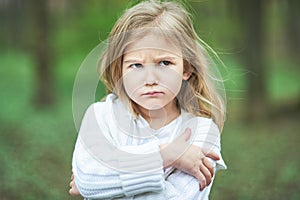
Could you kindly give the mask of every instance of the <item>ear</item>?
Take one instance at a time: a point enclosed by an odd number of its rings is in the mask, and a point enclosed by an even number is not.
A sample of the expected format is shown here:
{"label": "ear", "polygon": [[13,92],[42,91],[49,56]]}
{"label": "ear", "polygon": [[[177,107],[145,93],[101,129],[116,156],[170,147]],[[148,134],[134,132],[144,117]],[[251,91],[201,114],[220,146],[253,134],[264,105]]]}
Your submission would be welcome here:
{"label": "ear", "polygon": [[183,61],[184,65],[183,74],[183,80],[188,80],[192,74],[194,70],[193,69],[192,65],[184,59]]}
{"label": "ear", "polygon": [[192,72],[184,72],[183,75],[183,80],[188,80],[192,74]]}

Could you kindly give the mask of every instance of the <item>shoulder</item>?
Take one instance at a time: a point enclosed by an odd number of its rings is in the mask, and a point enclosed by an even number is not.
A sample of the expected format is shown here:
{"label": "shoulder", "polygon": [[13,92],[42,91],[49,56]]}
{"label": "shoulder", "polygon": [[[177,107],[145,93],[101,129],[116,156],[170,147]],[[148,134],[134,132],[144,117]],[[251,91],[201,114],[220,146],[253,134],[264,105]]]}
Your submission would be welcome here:
{"label": "shoulder", "polygon": [[191,143],[205,149],[212,149],[216,152],[219,152],[220,148],[220,132],[217,125],[214,122],[211,118],[199,117],[193,117],[187,122],[186,127],[190,127],[192,134],[190,140]]}
{"label": "shoulder", "polygon": [[86,112],[100,112],[98,111],[105,112],[109,112],[111,109],[113,103],[118,100],[117,96],[113,94],[110,94],[106,96],[105,100],[97,102],[92,103],[88,108]]}
{"label": "shoulder", "polygon": [[187,113],[183,113],[183,119],[184,125],[185,123],[187,127],[191,127],[191,128],[199,133],[200,132],[207,133],[207,132],[211,133],[220,134],[220,131],[218,127],[212,118],[208,118],[199,116],[192,116],[191,114]]}
{"label": "shoulder", "polygon": [[[213,140],[219,141],[220,139],[220,131],[218,127],[215,122],[211,118],[199,117],[195,117],[196,123],[197,121],[196,130],[195,128],[197,136],[201,135],[211,139],[213,138]],[[216,142],[218,143],[220,142]]]}
{"label": "shoulder", "polygon": [[105,119],[108,119],[112,114],[113,100],[118,98],[114,95],[113,94],[109,94],[105,99],[104,101],[95,102],[90,105],[86,110],[84,115],[82,123],[83,123],[89,120],[96,119],[99,123],[99,121],[101,122],[108,121]]}
{"label": "shoulder", "polygon": [[112,100],[113,102],[113,97],[112,95],[108,95],[105,100],[106,101],[92,103],[88,108],[86,111],[80,127],[79,135],[85,140],[85,143],[91,143],[95,142],[90,139],[96,138],[100,138],[104,136],[111,141],[114,141],[110,138],[112,138],[110,134],[110,127],[115,125],[113,118],[113,114],[112,109],[113,105]]}
{"label": "shoulder", "polygon": [[213,120],[212,118],[198,117],[196,117],[198,125],[198,128],[211,131],[212,132],[220,134],[220,131],[217,125]]}

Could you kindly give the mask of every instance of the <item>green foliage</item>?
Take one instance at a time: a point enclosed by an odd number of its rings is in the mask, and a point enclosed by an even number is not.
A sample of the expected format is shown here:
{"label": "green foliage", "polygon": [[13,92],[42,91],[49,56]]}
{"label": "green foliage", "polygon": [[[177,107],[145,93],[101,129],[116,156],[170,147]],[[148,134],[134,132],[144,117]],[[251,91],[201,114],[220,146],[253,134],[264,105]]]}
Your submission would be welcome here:
{"label": "green foliage", "polygon": [[[117,1],[89,1],[89,3],[82,3],[67,13],[56,13],[52,17],[55,22],[51,40],[54,54],[53,58],[53,68],[56,99],[55,105],[41,109],[34,108],[32,98],[36,87],[35,64],[31,54],[24,50],[7,50],[1,49],[0,86],[0,155],[1,159],[0,172],[0,199],[36,200],[41,199],[77,199],[68,195],[72,153],[77,135],[72,115],[72,91],[75,77],[81,63],[90,51],[98,44],[106,38],[115,21],[126,6],[126,1]],[[236,23],[238,18],[231,19],[227,16],[230,11],[223,8],[225,4],[218,1],[191,1],[196,12],[196,27],[202,38],[218,52],[228,68],[225,84],[228,96],[228,120],[222,136],[222,141],[224,158],[228,166],[228,170],[218,172],[211,196],[214,199],[300,199],[298,190],[300,181],[299,170],[300,163],[299,154],[299,116],[282,115],[274,120],[243,122],[240,117],[245,105],[246,87],[246,78],[252,74],[244,69],[239,59],[239,52],[242,50],[240,28]],[[270,40],[268,51],[274,50],[266,56],[267,84],[267,91],[271,104],[281,105],[282,101],[299,101],[299,66],[286,54],[281,54],[277,48],[277,42]],[[104,93],[103,85],[99,84],[96,94],[96,100],[100,100]],[[280,23],[272,21],[272,30],[281,31]],[[280,19],[280,14],[277,9],[275,15]]]}
{"label": "green foliage", "polygon": [[[2,81],[1,88],[1,100],[2,100],[0,112],[1,119],[0,124],[0,145],[1,149],[0,153],[2,160],[1,164],[0,193],[1,198],[6,199],[71,199],[68,194],[68,184],[71,171],[71,161],[72,151],[76,134],[72,119],[71,98],[63,95],[58,95],[60,96],[55,107],[42,110],[37,110],[33,108],[31,99],[32,95],[34,75],[34,70],[29,56],[13,52],[1,56],[4,65],[1,68]],[[65,89],[57,92],[63,94],[65,90],[73,90],[66,84],[59,87]],[[69,79],[65,79],[63,83],[68,83]],[[16,71],[14,66],[19,66]]]}

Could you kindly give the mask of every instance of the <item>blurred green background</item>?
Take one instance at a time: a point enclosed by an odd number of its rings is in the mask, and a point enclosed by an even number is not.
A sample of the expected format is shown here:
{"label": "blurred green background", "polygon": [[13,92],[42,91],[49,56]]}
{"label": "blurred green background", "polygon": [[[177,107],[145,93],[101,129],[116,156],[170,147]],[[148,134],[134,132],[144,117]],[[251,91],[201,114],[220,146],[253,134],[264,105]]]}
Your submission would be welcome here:
{"label": "blurred green background", "polygon": [[[76,74],[83,60],[93,48],[106,38],[113,25],[124,9],[137,2],[124,0],[88,0],[84,1],[74,0],[0,0],[0,66],[0,173],[0,200],[69,199],[81,199],[68,196],[72,153],[77,135],[72,113],[72,91]],[[300,61],[300,0],[254,0],[250,1],[234,0],[187,0],[198,33],[219,55],[227,67],[219,66],[225,80],[228,108],[227,119],[222,136],[222,151],[229,170],[218,172],[211,194],[211,199],[299,199],[300,177],[299,135],[300,99],[299,69]],[[97,101],[105,92],[100,85],[97,92]]]}

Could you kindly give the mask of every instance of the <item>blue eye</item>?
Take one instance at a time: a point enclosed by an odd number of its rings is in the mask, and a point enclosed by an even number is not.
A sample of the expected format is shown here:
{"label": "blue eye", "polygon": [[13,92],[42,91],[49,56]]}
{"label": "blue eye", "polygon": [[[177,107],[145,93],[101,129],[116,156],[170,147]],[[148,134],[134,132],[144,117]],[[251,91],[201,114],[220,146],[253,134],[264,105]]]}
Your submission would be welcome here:
{"label": "blue eye", "polygon": [[162,61],[158,63],[160,64],[159,65],[163,67],[170,65],[172,63],[169,61]]}
{"label": "blue eye", "polygon": [[130,67],[136,69],[144,67],[143,66],[143,65],[139,63],[136,63],[129,66]]}

